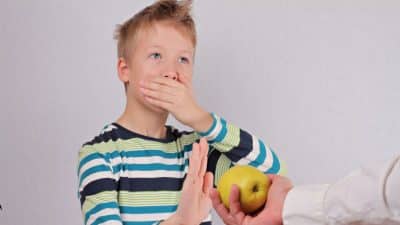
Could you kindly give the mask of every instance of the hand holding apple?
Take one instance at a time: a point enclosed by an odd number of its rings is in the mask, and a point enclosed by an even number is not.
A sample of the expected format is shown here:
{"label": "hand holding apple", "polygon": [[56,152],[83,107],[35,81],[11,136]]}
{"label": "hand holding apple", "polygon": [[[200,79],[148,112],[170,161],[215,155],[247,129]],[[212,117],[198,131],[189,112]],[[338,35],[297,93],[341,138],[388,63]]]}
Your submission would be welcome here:
{"label": "hand holding apple", "polygon": [[236,184],[239,189],[240,193],[240,201],[241,209],[247,214],[254,212],[264,205],[267,198],[268,189],[270,184],[269,178],[263,173],[254,167],[247,165],[238,165],[231,168],[223,174],[217,186],[217,189],[226,208],[230,209],[229,204],[229,198],[231,190],[232,185]]}
{"label": "hand holding apple", "polygon": [[293,187],[289,179],[278,175],[267,174],[271,183],[269,188],[267,201],[262,210],[254,215],[250,215],[245,213],[241,208],[239,200],[239,189],[237,185],[232,186],[229,201],[230,208],[228,210],[221,201],[221,197],[216,189],[212,189],[210,195],[212,202],[214,208],[225,224],[230,225],[281,225],[282,223],[282,213],[285,199],[288,193]]}

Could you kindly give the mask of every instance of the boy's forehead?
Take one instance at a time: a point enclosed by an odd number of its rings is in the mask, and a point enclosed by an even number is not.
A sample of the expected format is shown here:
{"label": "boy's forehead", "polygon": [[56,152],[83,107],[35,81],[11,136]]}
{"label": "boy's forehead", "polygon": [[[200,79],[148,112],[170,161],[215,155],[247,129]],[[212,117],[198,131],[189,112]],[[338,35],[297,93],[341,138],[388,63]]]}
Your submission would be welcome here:
{"label": "boy's forehead", "polygon": [[163,45],[171,46],[175,45],[181,49],[189,51],[194,51],[195,46],[193,44],[190,37],[190,34],[182,28],[177,27],[177,26],[170,23],[164,22],[152,22],[154,23],[147,24],[140,27],[135,35],[134,41],[141,46],[145,47],[156,46],[165,46]]}

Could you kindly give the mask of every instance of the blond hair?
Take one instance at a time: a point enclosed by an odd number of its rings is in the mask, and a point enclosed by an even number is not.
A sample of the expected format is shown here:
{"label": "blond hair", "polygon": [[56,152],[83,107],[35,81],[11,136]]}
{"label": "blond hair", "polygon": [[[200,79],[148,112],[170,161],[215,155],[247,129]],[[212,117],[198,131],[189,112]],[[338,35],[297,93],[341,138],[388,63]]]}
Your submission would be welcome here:
{"label": "blond hair", "polygon": [[117,46],[118,58],[122,57],[129,60],[129,55],[133,48],[133,43],[137,34],[142,28],[150,25],[155,22],[169,22],[177,28],[181,30],[188,35],[194,46],[196,46],[196,33],[195,24],[190,12],[191,10],[192,0],[186,0],[178,1],[176,0],[158,0],[158,1],[149,6],[148,6],[120,25],[118,25],[115,31],[114,38],[117,42]]}

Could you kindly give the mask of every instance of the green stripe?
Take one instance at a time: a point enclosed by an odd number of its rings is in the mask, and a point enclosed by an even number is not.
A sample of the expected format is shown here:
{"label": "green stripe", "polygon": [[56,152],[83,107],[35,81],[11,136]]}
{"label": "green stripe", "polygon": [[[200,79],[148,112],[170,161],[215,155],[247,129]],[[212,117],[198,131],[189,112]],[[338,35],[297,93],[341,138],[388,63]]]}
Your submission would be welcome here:
{"label": "green stripe", "polygon": [[214,181],[216,185],[217,185],[221,177],[231,166],[231,160],[226,156],[222,154],[221,154],[218,160],[216,167]]}
{"label": "green stripe", "polygon": [[86,212],[90,210],[96,206],[97,204],[109,202],[116,202],[117,200],[117,191],[103,191],[93,195],[86,196],[86,198],[83,204],[82,208],[84,212]]}
{"label": "green stripe", "polygon": [[[147,140],[145,140],[138,138],[134,138],[130,139],[124,140],[119,139],[115,141],[111,140],[107,142],[97,143],[93,145],[87,145],[83,146],[80,152],[80,158],[84,158],[85,156],[89,155],[95,151],[103,154],[110,153],[114,152],[116,149],[133,151],[137,150],[150,149],[157,149],[163,151],[167,153],[174,153],[184,150],[182,149],[177,149],[177,145],[176,142],[164,143]],[[196,135],[191,134],[189,135],[184,135],[185,140],[192,139]],[[182,146],[189,144],[184,142]]]}
{"label": "green stripe", "polygon": [[233,125],[229,124],[227,124],[227,133],[224,139],[220,142],[216,142],[212,144],[211,145],[217,149],[222,152],[227,152],[239,145],[240,139],[240,129],[237,127]]}
{"label": "green stripe", "polygon": [[165,191],[143,192],[136,192],[120,191],[119,194],[119,199],[120,205],[127,206],[145,206],[168,205],[177,205],[179,201],[180,195],[180,191]]}

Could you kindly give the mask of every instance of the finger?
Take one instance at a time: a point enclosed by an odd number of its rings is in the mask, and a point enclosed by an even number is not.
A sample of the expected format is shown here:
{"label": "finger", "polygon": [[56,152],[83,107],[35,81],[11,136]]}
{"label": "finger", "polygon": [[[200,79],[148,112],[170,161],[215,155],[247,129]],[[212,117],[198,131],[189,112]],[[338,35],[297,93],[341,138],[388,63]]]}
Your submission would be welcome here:
{"label": "finger", "polygon": [[144,81],[140,82],[140,87],[142,88],[149,89],[155,91],[159,91],[163,93],[167,93],[171,95],[175,95],[177,87],[171,86],[165,84],[159,83],[151,80],[149,81]]}
{"label": "finger", "polygon": [[200,145],[199,143],[201,154],[201,168],[199,172],[199,176],[204,176],[204,175],[206,172],[208,159],[207,154],[208,156],[208,144],[204,137],[200,139]]}
{"label": "finger", "polygon": [[159,100],[173,104],[175,102],[175,98],[177,98],[173,95],[171,95],[167,93],[165,93],[158,91],[152,90],[150,89],[140,88],[140,90],[144,96],[147,96],[152,98],[155,99]]}
{"label": "finger", "polygon": [[208,151],[209,146],[206,138],[202,137],[200,140],[200,144],[206,151],[207,153]]}
{"label": "finger", "polygon": [[273,174],[267,174],[268,178],[272,181],[273,181],[279,178],[280,176],[281,175]]}
{"label": "finger", "polygon": [[158,91],[162,93],[166,93],[172,95],[176,95],[178,88],[164,85],[153,82],[149,82],[139,86],[141,87],[139,88],[150,89],[148,90]]}
{"label": "finger", "polygon": [[215,210],[219,215],[221,218],[226,219],[230,217],[231,217],[228,210],[224,205],[221,200],[220,196],[218,192],[215,188],[212,188],[210,191],[210,197],[212,201],[212,204]]}
{"label": "finger", "polygon": [[170,79],[172,78],[162,76],[158,76],[150,80],[150,82],[158,84],[163,86],[167,86],[177,88],[182,86],[182,84],[181,84],[176,80]]}
{"label": "finger", "polygon": [[230,194],[229,199],[229,209],[230,213],[235,219],[240,220],[245,216],[244,212],[242,210],[240,205],[239,198],[240,195],[238,186],[234,184],[235,185],[232,185]]}
{"label": "finger", "polygon": [[153,82],[151,81],[153,80],[142,80],[140,83],[140,87],[141,87],[153,90],[159,90],[161,86],[161,84]]}
{"label": "finger", "polygon": [[277,183],[281,185],[282,184],[286,184],[284,185],[289,187],[293,186],[291,180],[286,177],[275,174],[267,174],[268,178],[269,177],[271,184],[272,185],[277,184]]}
{"label": "finger", "polygon": [[153,98],[148,96],[144,96],[145,100],[149,102],[151,104],[159,107],[168,111],[171,111],[172,109],[173,104],[168,102],[163,101],[156,99]]}
{"label": "finger", "polygon": [[198,176],[199,166],[200,168],[199,151],[199,145],[196,143],[195,142],[192,146],[192,150],[191,155],[189,159],[189,172],[188,170],[189,175],[193,177],[194,178]]}
{"label": "finger", "polygon": [[208,197],[210,194],[210,192],[213,187],[213,174],[211,172],[207,172],[205,175],[203,189],[203,193],[205,193]]}

